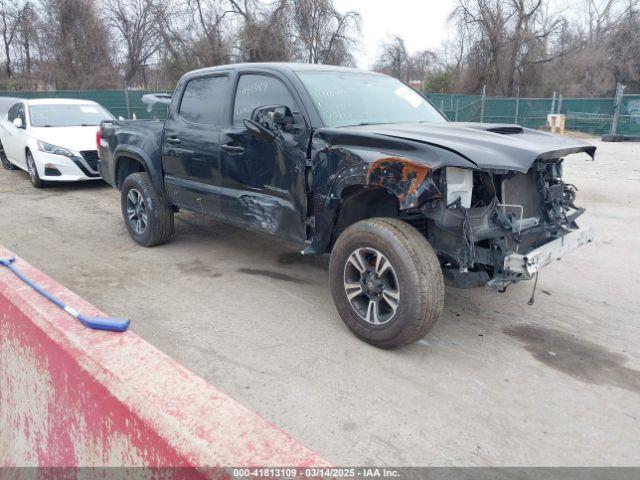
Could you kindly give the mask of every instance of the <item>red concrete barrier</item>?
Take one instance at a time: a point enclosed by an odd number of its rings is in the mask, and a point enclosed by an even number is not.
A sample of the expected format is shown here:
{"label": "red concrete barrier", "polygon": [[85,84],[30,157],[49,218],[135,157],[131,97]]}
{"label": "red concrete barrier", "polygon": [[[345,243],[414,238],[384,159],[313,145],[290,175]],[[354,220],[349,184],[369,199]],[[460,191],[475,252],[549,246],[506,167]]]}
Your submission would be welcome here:
{"label": "red concrete barrier", "polygon": [[[86,328],[25,285],[6,268],[0,267],[0,467],[25,466],[136,466],[169,467],[295,466],[328,465],[325,461],[281,430],[180,365],[132,332],[118,333],[94,331]],[[97,309],[19,258],[15,262],[22,271],[49,291],[85,314],[102,315]],[[12,253],[0,246],[0,257],[8,257]]]}

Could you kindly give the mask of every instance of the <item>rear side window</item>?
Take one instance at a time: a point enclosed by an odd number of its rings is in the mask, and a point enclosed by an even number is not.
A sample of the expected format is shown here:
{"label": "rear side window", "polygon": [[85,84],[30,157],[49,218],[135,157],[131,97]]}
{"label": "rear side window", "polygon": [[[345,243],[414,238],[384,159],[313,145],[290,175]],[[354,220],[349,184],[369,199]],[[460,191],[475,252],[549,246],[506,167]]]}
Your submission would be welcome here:
{"label": "rear side window", "polygon": [[23,126],[26,126],[26,119],[25,108],[24,104],[21,103],[19,106],[17,114],[18,119],[19,118],[21,118]]}
{"label": "rear side window", "polygon": [[254,109],[258,107],[273,105],[283,105],[288,107],[293,111],[297,110],[295,102],[287,87],[279,80],[271,76],[255,74],[245,74],[240,77],[235,98],[233,121],[233,126],[242,126],[243,119],[249,119]]}
{"label": "rear side window", "polygon": [[225,76],[217,76],[215,77],[206,77],[193,79],[188,82],[181,100],[179,111],[180,116],[186,120],[195,123],[213,125],[218,124],[224,104],[224,99],[227,77]]}

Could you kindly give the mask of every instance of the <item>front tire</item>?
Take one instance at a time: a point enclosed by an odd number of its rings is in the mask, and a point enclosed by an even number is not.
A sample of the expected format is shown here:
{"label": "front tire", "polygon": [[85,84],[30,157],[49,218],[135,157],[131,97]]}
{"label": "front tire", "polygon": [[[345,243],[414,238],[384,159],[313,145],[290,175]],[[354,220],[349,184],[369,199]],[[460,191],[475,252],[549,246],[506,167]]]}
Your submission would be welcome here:
{"label": "front tire", "polygon": [[151,247],[167,242],[174,232],[174,213],[172,207],[160,196],[156,192],[147,173],[133,173],[124,180],[121,192],[121,208],[126,227],[134,241],[145,247]]}
{"label": "front tire", "polygon": [[44,181],[41,180],[38,173],[35,162],[32,155],[30,151],[26,150],[26,157],[27,167],[31,183],[32,183],[33,187],[38,189],[42,188],[46,185]]}
{"label": "front tire", "polygon": [[431,329],[441,314],[444,302],[444,286],[442,273],[437,256],[424,236],[409,224],[400,220],[391,218],[375,218],[357,222],[345,230],[336,241],[331,255],[330,268],[331,293],[337,309],[344,322],[360,339],[381,348],[393,348],[417,341]]}

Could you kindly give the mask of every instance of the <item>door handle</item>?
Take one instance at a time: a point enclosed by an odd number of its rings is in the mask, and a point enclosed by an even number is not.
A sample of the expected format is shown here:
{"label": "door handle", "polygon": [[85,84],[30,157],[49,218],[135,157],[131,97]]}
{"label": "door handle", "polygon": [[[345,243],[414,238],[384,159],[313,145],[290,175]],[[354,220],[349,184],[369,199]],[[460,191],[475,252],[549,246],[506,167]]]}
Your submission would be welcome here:
{"label": "door handle", "polygon": [[226,152],[232,154],[239,154],[243,153],[245,150],[244,146],[235,145],[232,143],[229,143],[221,145],[221,149]]}
{"label": "door handle", "polygon": [[167,137],[167,142],[168,142],[175,145],[181,143],[180,139],[176,137]]}

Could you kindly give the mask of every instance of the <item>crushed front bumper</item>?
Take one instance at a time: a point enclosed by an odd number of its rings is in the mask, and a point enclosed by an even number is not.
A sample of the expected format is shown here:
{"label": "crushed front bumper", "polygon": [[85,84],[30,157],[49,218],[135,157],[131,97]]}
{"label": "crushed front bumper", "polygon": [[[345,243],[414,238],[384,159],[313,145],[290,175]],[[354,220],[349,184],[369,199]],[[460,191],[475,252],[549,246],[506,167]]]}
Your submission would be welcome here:
{"label": "crushed front bumper", "polygon": [[504,272],[510,276],[521,276],[523,280],[532,278],[539,270],[553,261],[559,259],[568,253],[590,242],[593,240],[593,228],[586,228],[573,231],[543,245],[525,254],[512,253],[506,256],[504,260]]}

